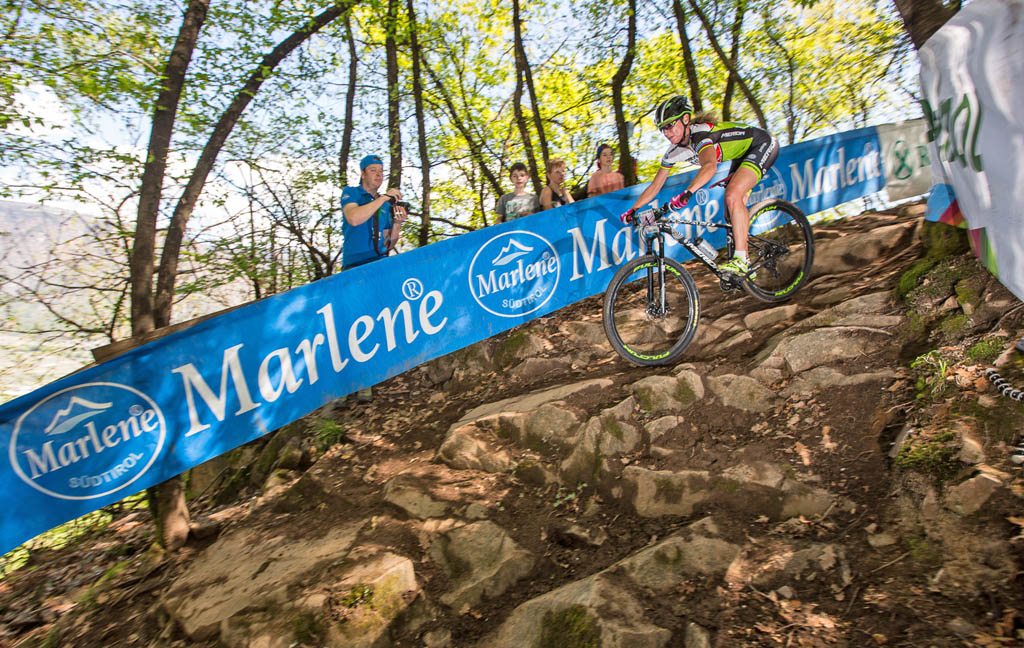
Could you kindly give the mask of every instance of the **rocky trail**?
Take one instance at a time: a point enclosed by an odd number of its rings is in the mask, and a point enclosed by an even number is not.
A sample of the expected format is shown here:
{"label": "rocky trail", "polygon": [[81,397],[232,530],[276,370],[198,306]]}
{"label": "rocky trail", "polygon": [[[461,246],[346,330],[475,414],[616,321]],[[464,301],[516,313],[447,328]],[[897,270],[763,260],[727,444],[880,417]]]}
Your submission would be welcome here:
{"label": "rocky trail", "polygon": [[291,648],[296,646],[542,648],[813,646],[1024,646],[1024,480],[1010,453],[1021,437],[1024,405],[999,394],[982,375],[994,363],[1009,381],[1024,386],[1024,361],[1010,349],[1024,330],[1024,307],[966,252],[963,236],[948,227],[922,223],[920,205],[816,225],[815,276],[792,302],[776,306],[721,292],[707,272],[694,268],[704,309],[697,337],[678,366],[648,369],[630,366],[609,348],[601,324],[600,295],[379,384],[369,404],[349,397],[190,473],[195,536],[182,551],[168,555],[153,546],[149,513],[124,511],[107,524],[64,548],[34,551],[28,564],[0,579],[0,646]]}

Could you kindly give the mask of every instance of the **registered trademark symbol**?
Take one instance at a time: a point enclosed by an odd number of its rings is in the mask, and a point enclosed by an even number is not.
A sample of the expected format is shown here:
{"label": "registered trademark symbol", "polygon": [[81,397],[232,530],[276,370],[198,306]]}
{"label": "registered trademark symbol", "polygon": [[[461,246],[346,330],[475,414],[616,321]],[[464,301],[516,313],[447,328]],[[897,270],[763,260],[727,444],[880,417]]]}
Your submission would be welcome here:
{"label": "registered trademark symbol", "polygon": [[402,292],[405,297],[410,300],[415,300],[420,298],[424,292],[424,288],[422,282],[415,278],[410,278],[405,281],[402,286]]}
{"label": "registered trademark symbol", "polygon": [[138,416],[142,414],[144,410],[141,406],[137,404],[133,404],[129,409],[130,415],[134,416]]}
{"label": "registered trademark symbol", "polygon": [[695,198],[698,205],[702,205],[706,204],[709,200],[709,192],[703,188],[696,191]]}

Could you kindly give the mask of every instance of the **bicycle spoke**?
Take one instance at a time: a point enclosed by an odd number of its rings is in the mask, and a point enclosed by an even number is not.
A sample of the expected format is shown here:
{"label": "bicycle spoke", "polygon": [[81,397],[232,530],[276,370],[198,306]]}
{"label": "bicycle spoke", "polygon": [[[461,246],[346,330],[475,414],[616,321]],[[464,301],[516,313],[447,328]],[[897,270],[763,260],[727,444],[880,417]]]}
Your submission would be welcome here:
{"label": "bicycle spoke", "polygon": [[754,296],[765,301],[781,301],[789,298],[798,287],[807,280],[813,260],[813,236],[810,226],[798,209],[786,203],[776,201],[752,212],[751,231],[748,241],[749,262],[751,270],[744,288]]}
{"label": "bicycle spoke", "polygon": [[606,318],[610,308],[611,322],[606,321],[606,326],[611,325],[610,338],[617,337],[617,342],[624,348],[619,352],[637,364],[662,364],[681,353],[680,341],[692,337],[691,327],[695,326],[695,304],[686,281],[678,273],[670,264],[665,266],[664,282],[658,280],[657,261],[633,268],[613,290],[606,304]]}

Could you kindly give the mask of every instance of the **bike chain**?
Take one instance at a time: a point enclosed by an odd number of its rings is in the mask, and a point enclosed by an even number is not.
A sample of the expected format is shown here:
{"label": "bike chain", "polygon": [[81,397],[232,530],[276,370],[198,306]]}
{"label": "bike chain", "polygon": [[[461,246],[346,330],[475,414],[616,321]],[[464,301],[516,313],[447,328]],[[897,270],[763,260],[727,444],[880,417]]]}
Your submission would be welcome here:
{"label": "bike chain", "polygon": [[[987,369],[984,375],[990,382],[994,386],[1005,396],[1019,402],[1024,402],[1024,391],[1014,388],[1008,381],[1003,378],[993,369]],[[1019,465],[1024,464],[1024,441],[1015,447],[1010,458],[1013,463]]]}
{"label": "bike chain", "polygon": [[1024,402],[1024,391],[1014,388],[1009,382],[1004,379],[993,369],[989,369],[985,371],[985,377],[1005,396],[1019,402]]}

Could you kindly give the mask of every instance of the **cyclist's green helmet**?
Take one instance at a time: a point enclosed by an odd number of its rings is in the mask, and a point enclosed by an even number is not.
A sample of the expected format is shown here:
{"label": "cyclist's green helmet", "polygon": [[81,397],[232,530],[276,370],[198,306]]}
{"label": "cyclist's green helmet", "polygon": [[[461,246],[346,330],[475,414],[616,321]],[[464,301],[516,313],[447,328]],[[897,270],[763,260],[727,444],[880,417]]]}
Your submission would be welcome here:
{"label": "cyclist's green helmet", "polygon": [[682,95],[678,95],[663,101],[659,104],[655,112],[655,120],[656,124],[659,129],[679,119],[688,114],[692,117],[693,111],[686,98]]}

